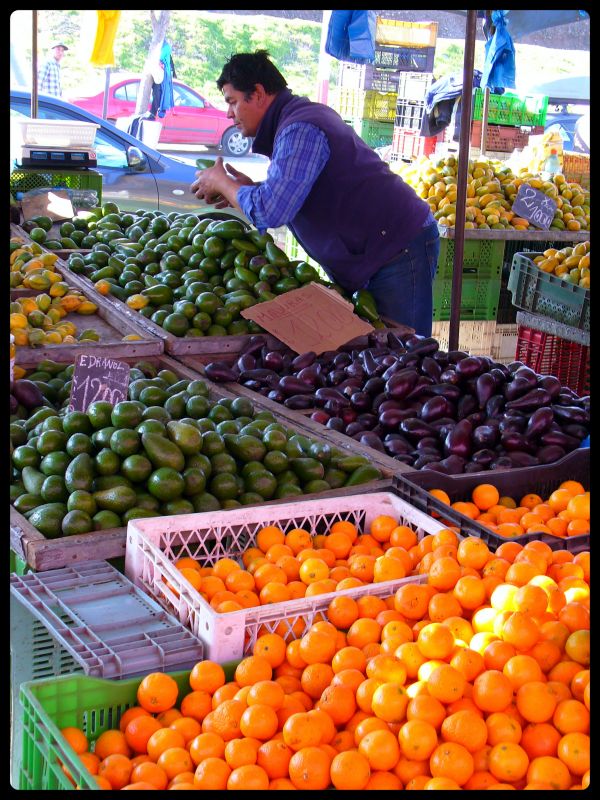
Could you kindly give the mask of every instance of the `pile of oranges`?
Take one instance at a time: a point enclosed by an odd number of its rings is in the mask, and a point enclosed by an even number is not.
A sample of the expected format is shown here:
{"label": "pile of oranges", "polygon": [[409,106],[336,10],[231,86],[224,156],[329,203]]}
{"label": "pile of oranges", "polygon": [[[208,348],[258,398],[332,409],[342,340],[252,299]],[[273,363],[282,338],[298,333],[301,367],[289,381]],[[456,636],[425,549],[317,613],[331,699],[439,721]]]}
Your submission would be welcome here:
{"label": "pile of oranges", "polygon": [[418,558],[417,535],[409,526],[401,525],[390,515],[379,515],[371,521],[369,532],[361,534],[352,522],[344,520],[333,522],[327,534],[312,535],[299,527],[286,533],[276,525],[261,527],[256,536],[256,546],[247,549],[241,559],[243,567],[234,559],[225,557],[218,560],[211,566],[202,566],[196,559],[186,556],[177,560],[174,565],[217,613],[226,613],[256,606],[285,601],[407,577]]}
{"label": "pile of oranges", "polygon": [[545,533],[560,537],[566,537],[590,533],[590,492],[585,490],[580,481],[566,480],[545,500],[534,492],[524,495],[518,504],[512,497],[501,497],[496,487],[490,484],[479,484],[472,492],[471,501],[459,501],[451,502],[447,493],[439,489],[429,490],[431,494],[454,509],[474,520],[501,536],[509,538],[528,533]]}
{"label": "pile of oranges", "polygon": [[367,593],[358,600],[340,594],[300,637],[287,641],[276,632],[261,631],[250,654],[239,662],[230,682],[221,666],[208,660],[198,663],[189,675],[190,690],[177,707],[178,685],[165,673],[150,674],[140,682],[136,705],[124,712],[118,730],[105,731],[96,739],[92,753],[82,730],[62,731],[103,789],[368,789],[584,789],[590,784],[590,615],[589,606],[590,554],[554,550],[539,540],[525,544],[507,540],[493,554],[482,540],[472,537],[461,539],[449,528],[419,540],[414,572],[427,576],[426,582],[406,582],[387,600]]}

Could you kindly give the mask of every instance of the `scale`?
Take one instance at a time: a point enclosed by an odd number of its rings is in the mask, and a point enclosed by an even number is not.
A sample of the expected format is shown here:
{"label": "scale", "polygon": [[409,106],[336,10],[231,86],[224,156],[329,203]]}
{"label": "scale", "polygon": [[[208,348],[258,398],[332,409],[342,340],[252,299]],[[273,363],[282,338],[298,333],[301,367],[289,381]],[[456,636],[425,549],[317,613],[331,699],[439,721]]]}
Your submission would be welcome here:
{"label": "scale", "polygon": [[44,146],[23,145],[21,151],[21,164],[25,167],[50,167],[55,169],[66,168],[82,168],[97,167],[96,150],[86,147],[69,147],[63,148]]}

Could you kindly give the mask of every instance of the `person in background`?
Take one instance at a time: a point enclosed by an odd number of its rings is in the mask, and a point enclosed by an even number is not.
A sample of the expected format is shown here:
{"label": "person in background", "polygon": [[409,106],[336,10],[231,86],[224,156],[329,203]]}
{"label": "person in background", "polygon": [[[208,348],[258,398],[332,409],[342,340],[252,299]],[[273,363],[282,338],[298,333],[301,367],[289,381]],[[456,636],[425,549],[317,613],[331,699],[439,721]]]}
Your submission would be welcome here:
{"label": "person in background", "polygon": [[69,48],[63,44],[57,44],[51,48],[52,52],[52,56],[43,64],[38,74],[38,92],[58,97],[62,97],[61,81],[61,68],[60,63],[65,53]]}
{"label": "person in background", "polygon": [[375,299],[379,314],[414,328],[418,334],[430,336],[432,323],[432,288],[439,252],[439,232],[429,207],[330,107],[293,94],[265,50],[233,55],[225,65],[217,82],[228,106],[228,114],[244,136],[254,137],[253,151],[271,158],[266,180],[255,185],[249,177],[217,158],[214,167],[200,171],[190,189],[196,196],[221,207],[229,205],[241,210],[260,231],[286,224],[307,254],[321,265],[330,278],[349,292],[367,289]]}

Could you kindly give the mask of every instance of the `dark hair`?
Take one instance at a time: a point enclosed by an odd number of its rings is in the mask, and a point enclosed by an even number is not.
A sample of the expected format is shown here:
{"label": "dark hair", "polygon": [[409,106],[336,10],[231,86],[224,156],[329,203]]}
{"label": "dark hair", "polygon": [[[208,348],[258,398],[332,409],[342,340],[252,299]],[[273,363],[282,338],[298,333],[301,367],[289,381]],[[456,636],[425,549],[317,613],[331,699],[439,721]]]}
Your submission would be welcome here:
{"label": "dark hair", "polygon": [[217,86],[221,91],[225,84],[230,84],[238,91],[244,92],[247,100],[255,90],[256,84],[260,84],[264,87],[267,94],[275,94],[287,86],[286,80],[269,58],[269,53],[265,50],[258,50],[254,53],[240,53],[232,55],[223,68],[221,74],[217,80]]}

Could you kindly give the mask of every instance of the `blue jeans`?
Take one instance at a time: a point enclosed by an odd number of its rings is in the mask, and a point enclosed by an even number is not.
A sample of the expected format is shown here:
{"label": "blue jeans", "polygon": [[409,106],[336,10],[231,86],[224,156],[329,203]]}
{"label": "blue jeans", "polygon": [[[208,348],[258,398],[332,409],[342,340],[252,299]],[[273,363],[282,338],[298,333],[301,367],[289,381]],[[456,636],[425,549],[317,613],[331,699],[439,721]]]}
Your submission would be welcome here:
{"label": "blue jeans", "polygon": [[380,315],[414,328],[417,334],[430,336],[432,327],[433,297],[432,286],[436,271],[440,248],[438,228],[436,221],[425,225],[407,248],[402,251],[397,258],[380,268],[370,280],[366,287],[373,295]]}

